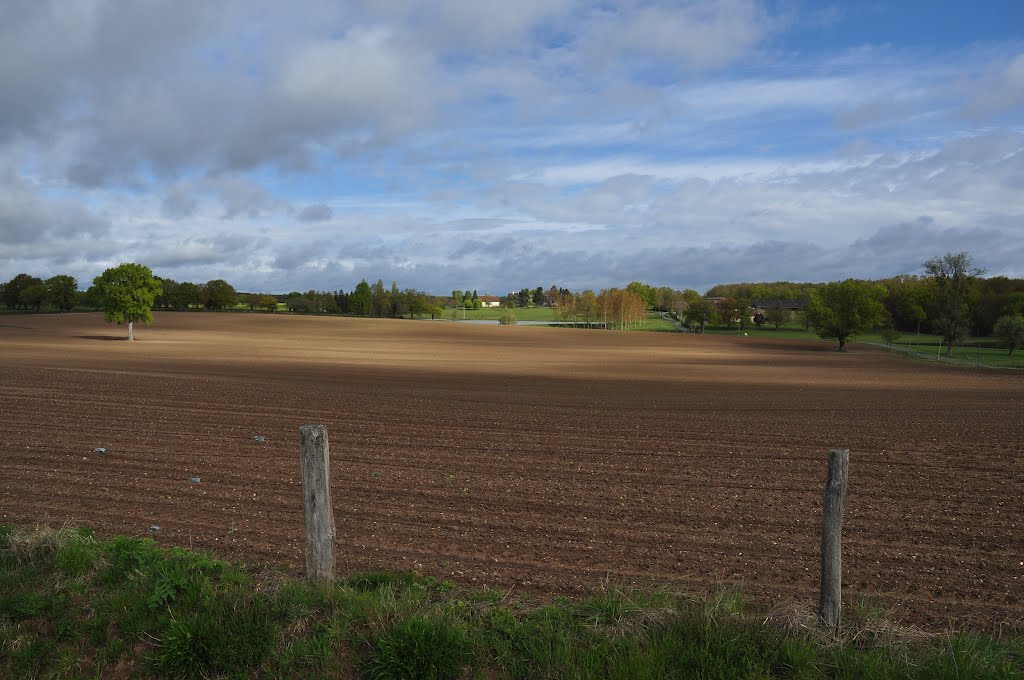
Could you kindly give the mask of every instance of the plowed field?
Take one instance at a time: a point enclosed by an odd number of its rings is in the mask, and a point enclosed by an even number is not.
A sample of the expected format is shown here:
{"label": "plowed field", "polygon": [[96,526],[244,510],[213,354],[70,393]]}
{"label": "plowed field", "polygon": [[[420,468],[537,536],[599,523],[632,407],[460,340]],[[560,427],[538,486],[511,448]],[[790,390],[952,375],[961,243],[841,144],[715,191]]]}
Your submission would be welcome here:
{"label": "plowed field", "polygon": [[163,313],[153,326],[136,328],[136,343],[116,342],[124,333],[94,314],[0,317],[0,523],[87,525],[104,534],[142,534],[159,524],[158,542],[208,550],[222,557],[299,569],[303,561],[297,427],[322,422],[330,434],[339,570],[406,569],[467,584],[541,593],[589,592],[604,581],[670,582],[695,591],[733,582],[762,602],[816,601],[820,507],[828,448],[851,448],[850,483],[844,529],[844,596],[848,602],[862,595],[896,605],[893,615],[925,625],[954,620],[1024,625],[1024,379],[1018,374],[948,368],[915,362],[856,345],[844,355],[824,343],[685,335],[239,314]]}

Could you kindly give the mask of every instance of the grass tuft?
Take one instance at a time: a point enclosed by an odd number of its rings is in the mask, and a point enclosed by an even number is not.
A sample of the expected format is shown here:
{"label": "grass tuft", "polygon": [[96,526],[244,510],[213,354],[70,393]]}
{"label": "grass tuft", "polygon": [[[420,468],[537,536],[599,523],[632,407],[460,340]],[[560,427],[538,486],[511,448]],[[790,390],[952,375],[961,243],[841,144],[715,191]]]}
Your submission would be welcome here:
{"label": "grass tuft", "polygon": [[473,657],[472,645],[466,635],[456,627],[444,621],[415,616],[397,623],[376,639],[374,651],[366,669],[367,676],[373,680],[442,680],[460,678]]}

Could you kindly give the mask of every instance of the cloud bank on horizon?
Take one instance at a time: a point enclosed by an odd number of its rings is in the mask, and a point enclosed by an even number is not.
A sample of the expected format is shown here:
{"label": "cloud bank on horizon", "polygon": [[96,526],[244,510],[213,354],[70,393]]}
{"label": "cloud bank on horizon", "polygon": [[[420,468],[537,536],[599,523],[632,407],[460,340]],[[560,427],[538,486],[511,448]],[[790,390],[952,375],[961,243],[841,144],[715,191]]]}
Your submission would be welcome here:
{"label": "cloud bank on horizon", "polygon": [[224,277],[242,290],[350,289],[363,277],[443,293],[457,288],[499,293],[534,285],[598,289],[634,281],[702,290],[716,283],[763,280],[820,281],[918,272],[925,258],[965,249],[992,275],[1024,276],[1024,6],[1015,0],[971,3],[822,3],[809,0],[625,0],[591,4],[574,0],[390,0],[310,1],[287,7],[268,0],[182,0],[174,3],[16,0],[0,4],[0,278],[70,273],[86,284],[104,268],[126,261],[144,262],[162,276],[195,282]]}

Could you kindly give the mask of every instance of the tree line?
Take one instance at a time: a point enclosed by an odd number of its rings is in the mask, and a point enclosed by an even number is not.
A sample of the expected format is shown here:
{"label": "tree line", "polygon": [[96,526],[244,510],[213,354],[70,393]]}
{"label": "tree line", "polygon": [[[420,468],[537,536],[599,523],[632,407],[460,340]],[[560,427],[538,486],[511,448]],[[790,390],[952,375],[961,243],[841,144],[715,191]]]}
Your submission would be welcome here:
{"label": "tree line", "polygon": [[[289,311],[296,312],[335,314],[351,314],[365,316],[398,318],[408,316],[413,319],[419,316],[441,317],[444,299],[414,288],[400,289],[394,280],[388,288],[381,279],[371,285],[364,278],[348,294],[342,290],[333,291],[321,291],[311,290],[305,293],[293,292],[284,295],[282,300]],[[270,297],[264,294],[252,294],[262,299]]]}
{"label": "tree line", "polygon": [[[558,319],[625,330],[643,322],[649,309],[670,313],[699,332],[716,322],[742,330],[747,323],[781,326],[798,314],[802,324],[823,336],[838,340],[841,350],[850,336],[878,326],[889,339],[904,331],[941,333],[949,354],[972,331],[977,335],[997,335],[1011,351],[1024,345],[1024,280],[1004,277],[983,278],[983,269],[975,268],[968,253],[960,252],[933,258],[922,264],[924,275],[903,275],[875,281],[850,279],[831,283],[743,283],[714,286],[703,297],[696,291],[657,287],[633,280],[623,289],[585,290],[578,293],[559,286],[528,288],[506,294],[500,303],[507,308],[546,306],[554,309]],[[99,309],[122,303],[105,289],[112,271],[152,292],[153,300],[139,305],[169,309],[230,309],[241,303],[253,310],[275,311],[282,302],[292,312],[350,314],[383,317],[441,316],[444,306],[482,307],[477,291],[454,290],[449,299],[412,288],[386,287],[381,279],[370,285],[364,278],[353,290],[292,292],[282,296],[265,293],[238,293],[230,283],[218,278],[201,284],[157,277],[145,266],[128,264],[106,270],[86,291],[79,290],[77,279],[66,274],[43,279],[22,273],[0,286],[0,300],[10,309],[41,310],[44,306],[66,311],[79,307]],[[121,289],[133,285],[122,281]]]}
{"label": "tree line", "polygon": [[[966,252],[950,252],[922,263],[923,275],[904,275],[875,281],[854,279],[822,284],[794,284],[789,282],[729,284],[712,288],[707,298],[686,310],[687,318],[702,325],[716,318],[742,328],[745,322],[782,324],[792,312],[782,304],[799,296],[800,318],[807,328],[813,327],[820,337],[837,340],[841,351],[849,338],[872,328],[879,328],[884,339],[891,343],[902,332],[928,332],[941,335],[948,356],[972,332],[979,336],[993,335],[1011,352],[1024,345],[1024,280],[1004,277],[983,278],[984,270],[973,266],[972,257]],[[766,310],[756,309],[752,318],[748,314],[755,295],[775,303]]]}

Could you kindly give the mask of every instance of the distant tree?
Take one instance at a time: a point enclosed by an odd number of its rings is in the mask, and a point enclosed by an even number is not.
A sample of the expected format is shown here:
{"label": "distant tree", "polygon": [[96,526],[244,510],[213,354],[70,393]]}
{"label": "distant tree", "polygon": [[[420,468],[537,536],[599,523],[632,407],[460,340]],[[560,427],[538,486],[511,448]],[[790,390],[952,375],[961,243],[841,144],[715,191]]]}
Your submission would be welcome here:
{"label": "distant tree", "polygon": [[1018,348],[1024,348],[1024,316],[1017,314],[1012,315],[1005,315],[999,318],[994,325],[993,332],[1000,342],[1001,345],[1009,349],[1008,355],[1012,355],[1013,351]]}
{"label": "distant tree", "polygon": [[33,284],[42,283],[41,279],[21,272],[4,285],[3,290],[3,301],[9,309],[16,309],[20,303],[19,299],[24,288]]}
{"label": "distant tree", "polygon": [[557,318],[562,321],[573,321],[574,325],[578,316],[578,312],[576,303],[577,301],[576,296],[569,291],[560,291],[554,301],[553,306]]}
{"label": "distant tree", "polygon": [[378,279],[378,281],[371,286],[371,307],[373,316],[382,317],[387,309],[390,307],[389,292],[385,287],[382,279]]}
{"label": "distant tree", "polygon": [[101,307],[99,296],[98,288],[94,285],[89,287],[86,291],[79,292],[78,297],[78,305],[98,311]]}
{"label": "distant tree", "polygon": [[340,312],[340,308],[334,295],[329,292],[318,292],[318,302],[320,310],[324,313],[329,314],[336,314]]}
{"label": "distant tree", "polygon": [[559,288],[553,284],[550,288],[545,291],[544,296],[544,304],[549,307],[554,307],[558,300],[559,294]]}
{"label": "distant tree", "polygon": [[543,306],[545,298],[544,289],[539,285],[532,293],[531,300],[534,305],[539,306]]}
{"label": "distant tree", "polygon": [[790,312],[784,307],[780,303],[776,303],[767,309],[764,314],[764,322],[774,325],[775,329],[778,330],[780,326],[786,323],[790,316]]}
{"label": "distant tree", "polygon": [[188,310],[191,306],[199,304],[200,288],[195,283],[187,282],[179,283],[173,293],[173,307],[182,310]]}
{"label": "distant tree", "polygon": [[688,323],[697,325],[698,328],[697,333],[704,333],[706,324],[714,320],[718,311],[717,306],[712,302],[704,298],[700,298],[695,301],[690,303],[685,312],[684,317]]}
{"label": "distant tree", "polygon": [[517,318],[514,312],[510,309],[506,309],[499,318],[499,325],[517,325]]}
{"label": "distant tree", "polygon": [[1008,294],[1004,303],[1003,310],[1004,314],[1017,315],[1024,315],[1024,291],[1019,291]]}
{"label": "distant tree", "polygon": [[133,322],[152,323],[152,309],[156,299],[162,290],[161,284],[156,279],[149,268],[140,264],[126,263],[106,270],[94,280],[106,321],[115,323],[128,325],[128,340],[133,341]]}
{"label": "distant tree", "polygon": [[351,311],[350,300],[350,296],[342,290],[338,290],[333,293],[334,298],[339,311],[339,313],[348,313]]}
{"label": "distant tree", "polygon": [[869,329],[884,317],[885,311],[880,299],[884,294],[884,288],[852,279],[846,281],[830,283],[811,293],[806,309],[809,318],[819,336],[825,339],[836,339],[838,343],[838,351],[844,351],[848,339]]}
{"label": "distant tree", "polygon": [[277,299],[274,295],[266,294],[261,294],[257,296],[257,306],[269,312],[274,312],[277,308]]}
{"label": "distant tree", "polygon": [[927,309],[935,307],[935,289],[930,280],[918,276],[903,275],[880,281],[886,287],[887,293],[883,301],[897,329],[920,333],[922,324],[927,318]]}
{"label": "distant tree", "polygon": [[69,311],[76,306],[78,297],[78,282],[74,277],[67,275],[58,275],[46,280],[46,298],[49,303],[63,312]]}
{"label": "distant tree", "polygon": [[46,301],[48,292],[45,283],[39,280],[36,280],[21,289],[18,300],[19,304],[38,312]]}
{"label": "distant tree", "polygon": [[390,307],[390,315],[394,318],[399,317],[402,313],[402,296],[396,281],[393,281],[391,285],[391,289],[389,297]]}
{"label": "distant tree", "polygon": [[588,327],[597,319],[598,311],[598,307],[594,291],[589,289],[584,291],[577,296],[575,306],[577,314],[586,323]]}
{"label": "distant tree", "polygon": [[167,309],[172,309],[176,307],[177,290],[179,285],[175,280],[168,278],[154,277],[161,283],[162,291],[155,302],[155,306]]}
{"label": "distant tree", "polygon": [[255,311],[259,304],[260,295],[255,293],[243,293],[238,296],[241,303],[249,306],[250,311]]}
{"label": "distant tree", "polygon": [[370,315],[373,310],[373,295],[370,286],[363,278],[350,296],[350,308],[352,312],[358,315]]}
{"label": "distant tree", "polygon": [[646,314],[646,302],[640,297],[629,291],[615,288],[602,290],[596,299],[597,305],[606,328],[617,328],[621,330],[627,330],[632,327],[643,322]]}
{"label": "distant tree", "polygon": [[946,344],[946,356],[952,355],[953,347],[967,336],[971,315],[970,298],[974,284],[978,277],[984,273],[983,269],[972,267],[972,259],[966,252],[950,253],[926,261],[923,266],[927,274],[933,280],[936,290],[937,315],[934,321],[933,328],[941,333]]}
{"label": "distant tree", "polygon": [[216,279],[208,282],[203,286],[201,295],[205,308],[213,310],[219,310],[235,306],[238,302],[238,295],[234,288],[227,282],[221,279]]}
{"label": "distant tree", "polygon": [[632,281],[626,286],[626,290],[640,298],[644,303],[647,308],[654,308],[657,302],[657,293],[656,289],[649,285],[636,281]]}
{"label": "distant tree", "polygon": [[725,325],[730,326],[736,323],[738,330],[743,330],[751,320],[750,306],[748,300],[727,298],[718,304],[718,315]]}

